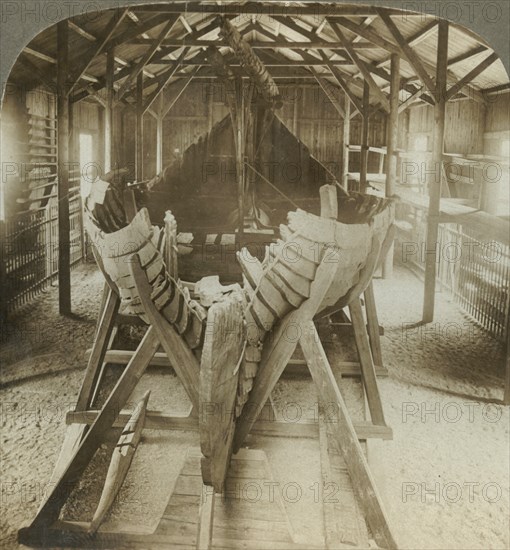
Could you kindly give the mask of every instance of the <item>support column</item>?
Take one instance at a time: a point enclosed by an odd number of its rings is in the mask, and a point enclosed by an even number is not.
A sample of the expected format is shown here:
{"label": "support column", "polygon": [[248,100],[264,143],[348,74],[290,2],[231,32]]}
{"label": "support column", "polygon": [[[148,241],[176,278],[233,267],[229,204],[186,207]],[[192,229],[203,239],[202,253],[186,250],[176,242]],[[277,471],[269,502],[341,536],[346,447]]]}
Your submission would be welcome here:
{"label": "support column", "polygon": [[59,300],[59,313],[64,314],[71,314],[70,252],[69,186],[69,105],[68,88],[69,84],[68,45],[68,24],[65,19],[57,24],[57,143],[58,173],[57,181],[59,257],[58,266]]}
{"label": "support column", "polygon": [[156,130],[156,173],[159,174],[162,172],[163,168],[162,163],[163,165],[163,118],[160,112],[156,121],[157,125]]}
{"label": "support column", "polygon": [[448,21],[441,19],[438,25],[438,37],[435,98],[434,115],[433,149],[432,153],[433,171],[434,176],[429,182],[429,203],[426,248],[425,283],[423,309],[423,323],[433,322],[434,310],[437,261],[438,252],[437,248],[440,207],[442,171],[444,140],[447,74],[448,36]]}
{"label": "support column", "polygon": [[136,165],[135,176],[137,181],[143,181],[143,72],[140,72],[137,77],[136,86],[136,116],[135,133]]}
{"label": "support column", "polygon": [[366,80],[364,83],[363,96],[362,128],[360,162],[360,192],[365,194],[367,185],[367,175],[368,153],[368,141],[369,119],[370,102],[369,104],[370,90],[369,85]]}
{"label": "support column", "polygon": [[237,123],[235,131],[237,136],[235,141],[236,147],[236,168],[237,182],[238,204],[238,211],[239,221],[238,219],[239,242],[242,242],[244,231],[244,206],[245,184],[245,168],[244,164],[245,142],[245,118],[244,97],[242,85],[242,81],[239,80],[236,84],[236,117]]}
{"label": "support column", "polygon": [[[395,188],[397,175],[397,159],[394,153],[398,142],[398,104],[400,81],[400,59],[398,54],[391,54],[390,111],[387,120],[387,145],[385,193],[386,197],[392,196],[395,192]],[[394,248],[393,242],[383,262],[382,271],[383,278],[387,278],[391,276],[393,271],[393,264]]]}
{"label": "support column", "polygon": [[343,132],[342,162],[342,184],[347,191],[348,187],[349,154],[350,138],[350,101],[347,95],[344,92],[344,109]]}
{"label": "support column", "polygon": [[105,160],[104,173],[108,172],[113,169],[114,165],[113,128],[114,91],[114,46],[107,51],[106,66],[106,73],[105,77],[106,85],[106,104],[104,114],[104,141],[105,145],[104,156]]}

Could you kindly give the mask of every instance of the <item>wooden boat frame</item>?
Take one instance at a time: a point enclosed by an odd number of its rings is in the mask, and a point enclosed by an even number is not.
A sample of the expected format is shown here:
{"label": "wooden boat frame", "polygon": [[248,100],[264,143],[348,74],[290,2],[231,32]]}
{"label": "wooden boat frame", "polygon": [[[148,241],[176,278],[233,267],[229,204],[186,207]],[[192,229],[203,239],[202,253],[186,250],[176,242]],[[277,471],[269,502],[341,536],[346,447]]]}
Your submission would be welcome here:
{"label": "wooden boat frame", "polygon": [[[325,260],[320,263],[308,297],[300,307],[290,312],[273,327],[270,341],[264,347],[258,372],[246,406],[238,420],[234,435],[234,450],[238,452],[250,432],[302,437],[304,433],[317,434],[318,426],[292,425],[282,422],[265,422],[258,419],[268,401],[271,392],[299,346],[305,358],[304,363],[312,376],[321,403],[336,403],[338,421],[331,432],[332,440],[345,462],[357,498],[375,540],[382,548],[398,548],[360,442],[370,437],[391,438],[391,430],[386,425],[377,383],[374,361],[381,367],[379,332],[370,282],[375,268],[376,258],[362,276],[345,304],[349,309],[359,357],[359,369],[373,422],[361,424],[352,422],[313,321],[336,272]],[[158,415],[147,410],[145,428],[177,430],[199,429],[198,410],[199,365],[197,360],[176,330],[164,319],[151,300],[151,289],[139,260],[135,253],[130,269],[150,324],[136,351],[131,354],[125,369],[100,411],[91,410],[94,395],[98,391],[117,322],[120,303],[118,288],[108,277],[97,326],[96,335],[75,409],[66,419],[70,423],[53,478],[53,488],[29,526],[18,532],[20,543],[39,546],[61,544],[77,546],[100,545],[101,529],[94,536],[87,533],[88,528],[60,521],[59,514],[70,493],[111,428],[117,425],[124,425],[129,416],[123,409],[134,388],[161,346],[194,405],[187,418]],[[201,522],[197,539],[197,547],[210,548],[214,502],[201,510]],[[302,327],[299,339],[293,341],[283,336],[291,323]],[[331,211],[330,194],[321,194],[323,215]],[[360,297],[365,292],[368,326],[367,334]]]}

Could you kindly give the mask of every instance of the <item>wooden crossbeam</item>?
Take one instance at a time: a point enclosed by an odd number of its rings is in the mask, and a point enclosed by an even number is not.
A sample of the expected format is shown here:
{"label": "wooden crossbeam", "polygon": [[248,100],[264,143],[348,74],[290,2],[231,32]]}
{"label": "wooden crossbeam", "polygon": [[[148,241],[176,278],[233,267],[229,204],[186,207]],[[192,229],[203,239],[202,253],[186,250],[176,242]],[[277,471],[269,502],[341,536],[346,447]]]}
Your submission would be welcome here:
{"label": "wooden crossbeam", "polygon": [[39,80],[41,84],[48,88],[53,94],[56,90],[56,83],[53,77],[56,71],[45,71],[41,69],[38,65],[34,64],[31,60],[27,58],[26,54],[24,52],[18,57],[18,61],[33,75]]}
{"label": "wooden crossbeam", "polygon": [[162,118],[164,118],[172,108],[184,92],[193,79],[201,68],[201,66],[198,66],[192,71],[186,79],[182,81],[181,87],[177,93],[172,99],[169,103],[167,103],[160,113]]}
{"label": "wooden crossbeam", "polygon": [[347,83],[344,79],[342,73],[335,66],[327,64],[329,69],[337,81],[349,98],[351,102],[355,105],[356,109],[361,113],[363,113],[363,107],[359,99],[351,90]]}
{"label": "wooden crossbeam", "polygon": [[129,42],[131,40],[169,20],[168,15],[159,14],[151,17],[135,27],[124,31],[111,39],[108,44],[107,47],[115,46]]}
{"label": "wooden crossbeam", "polygon": [[414,103],[421,97],[425,90],[425,89],[424,85],[423,87],[418,89],[412,94],[404,101],[398,106],[398,112],[399,114],[405,111],[408,107]]}
{"label": "wooden crossbeam", "polygon": [[[151,59],[151,63],[156,63],[162,60],[179,48],[167,47],[162,47],[161,50],[154,54]],[[133,70],[135,64],[129,64],[119,71],[114,76],[114,80],[117,81],[129,75]],[[204,27],[193,36],[195,38],[199,38],[207,34],[217,27],[217,22],[213,21]],[[72,97],[73,102],[79,101],[90,95],[90,91],[84,90]],[[98,83],[93,85],[93,90],[98,91],[105,87],[106,83],[104,78],[100,78]],[[165,22],[169,18],[165,17]],[[150,86],[150,81],[146,83]],[[181,78],[183,75],[179,75]],[[146,72],[144,68],[144,73]]]}
{"label": "wooden crossbeam", "polygon": [[177,16],[168,21],[156,39],[152,43],[152,44],[137,63],[123,84],[118,92],[118,100],[120,100],[139,74],[149,62],[161,44],[163,40],[171,30],[177,19]]}
{"label": "wooden crossbeam", "polygon": [[[157,87],[149,96],[145,101],[142,108],[143,114],[147,111],[169,82],[172,77],[174,76],[186,54],[188,54],[189,49],[185,47],[177,59],[173,61],[173,66],[162,74],[156,78],[157,82]],[[149,84],[153,85],[154,81]]]}
{"label": "wooden crossbeam", "polygon": [[[297,67],[318,66],[322,66],[325,64],[320,60],[310,55],[311,59],[303,61],[285,58],[285,55],[277,59],[272,59],[267,56],[260,56],[260,59],[266,67]],[[344,60],[331,60],[330,64],[337,66],[350,66],[354,64],[349,61]],[[187,66],[199,65],[202,62],[198,59],[191,59],[183,61],[182,65]],[[237,62],[233,56],[226,56],[229,62],[232,67],[243,67],[246,66]],[[165,64],[171,64],[173,60],[161,60],[158,64],[164,65]]]}
{"label": "wooden crossbeam", "polygon": [[400,50],[395,53],[401,53],[406,59],[430,92],[435,92],[435,86],[433,81],[425,69],[419,57],[405,39],[391,18],[385,10],[379,9],[379,15],[396,41],[400,49]]}
{"label": "wooden crossbeam", "polygon": [[71,92],[74,87],[86,71],[95,57],[99,55],[103,50],[115,31],[119,26],[128,12],[128,8],[124,9],[115,10],[112,16],[108,22],[102,34],[97,38],[95,43],[85,52],[80,52],[80,53],[76,61],[76,67],[70,75],[70,79],[71,83],[69,92]]}
{"label": "wooden crossbeam", "polygon": [[[318,423],[314,421],[291,423],[282,421],[258,419],[253,426],[250,434],[256,436],[305,438],[310,439],[317,438],[319,429]],[[159,411],[147,411],[144,430],[181,431],[198,431],[198,418],[191,416],[172,416]],[[391,440],[393,435],[391,427],[379,425],[366,421],[356,421],[352,423],[358,440],[376,439]],[[69,411],[66,415],[66,425],[91,425],[101,412],[95,409],[88,409],[83,411]],[[131,413],[127,410],[121,410],[112,427],[123,427],[129,419]],[[309,369],[305,367],[308,373]]]}
{"label": "wooden crossbeam", "polygon": [[460,54],[449,59],[447,64],[449,68],[453,65],[485,52],[489,50],[486,46],[478,45],[477,47],[473,48],[462,54]]}
{"label": "wooden crossbeam", "polygon": [[[291,42],[280,36],[272,35],[274,37],[272,42],[256,40],[248,42],[253,49],[264,49],[285,48],[295,50],[305,48],[314,48],[343,49],[343,45],[339,42],[316,38],[312,41],[301,41]],[[168,38],[163,41],[162,46],[183,47],[189,46],[192,47],[206,47],[219,44],[217,40],[202,40],[185,37],[181,39]],[[375,49],[378,47],[368,41],[358,42],[352,44],[355,49]],[[138,38],[129,41],[130,44],[148,44],[151,39]],[[252,29],[260,32],[256,25],[252,25]]]}
{"label": "wooden crossbeam", "polygon": [[[23,48],[23,52],[39,59],[55,65],[57,64],[57,59],[47,54],[26,46]],[[91,82],[98,82],[97,78],[91,75],[84,72],[81,76],[82,79]]]}
{"label": "wooden crossbeam", "polygon": [[[433,20],[428,22],[421,28],[406,39],[407,44],[410,46],[415,46],[420,42],[424,40],[434,32],[435,32],[437,25],[437,20]],[[383,59],[375,63],[375,66],[378,68],[382,67],[387,64],[391,62],[391,54]]]}
{"label": "wooden crossbeam", "polygon": [[311,66],[310,69],[314,75],[315,78],[329,100],[340,114],[343,119],[345,116],[345,112],[338,98],[334,95],[331,83],[324,78]]}
{"label": "wooden crossbeam", "polygon": [[392,53],[399,53],[399,49],[398,46],[388,41],[371,29],[363,27],[363,25],[357,24],[346,18],[341,17],[334,19],[329,19],[330,26],[335,30],[335,23],[339,24],[354,33],[367,39],[375,45]]}
{"label": "wooden crossbeam", "polygon": [[389,113],[389,103],[387,98],[374,80],[370,72],[363,61],[360,58],[336,23],[328,18],[328,22],[348,53],[351,58],[362,74],[365,80],[368,84],[372,92],[379,101],[384,109]]}
{"label": "wooden crossbeam", "polygon": [[[253,1],[244,3],[212,4],[204,4],[200,2],[175,2],[171,4],[143,5],[132,8],[135,12],[186,13],[230,15],[251,15],[258,16],[262,15],[275,16],[312,16],[316,17],[325,16],[366,16],[377,15],[377,9],[371,6],[337,5],[332,3],[307,5],[262,4],[258,2]],[[386,8],[388,12],[396,15],[403,14],[402,10]],[[405,12],[407,16],[413,16],[413,12]],[[416,15],[423,18],[421,13]]]}
{"label": "wooden crossbeam", "polygon": [[500,59],[494,51],[492,54],[491,54],[475,67],[455,84],[448,89],[447,94],[447,100],[448,100],[455,95],[466,85],[479,75],[497,60]]}

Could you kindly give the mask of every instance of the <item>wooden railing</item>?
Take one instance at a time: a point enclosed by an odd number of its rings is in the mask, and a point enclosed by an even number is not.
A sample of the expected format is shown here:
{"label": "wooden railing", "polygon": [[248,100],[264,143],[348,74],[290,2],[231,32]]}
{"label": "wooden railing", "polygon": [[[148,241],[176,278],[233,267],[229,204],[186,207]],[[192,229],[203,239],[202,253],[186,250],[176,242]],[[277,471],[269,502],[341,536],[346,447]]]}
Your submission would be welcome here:
{"label": "wooden railing", "polygon": [[[42,208],[26,211],[7,221],[0,222],[1,230],[0,270],[2,299],[1,303],[1,314],[4,319],[8,314],[30,300],[49,284],[58,273],[58,225],[57,216],[58,212],[56,200],[50,198],[48,205]],[[82,208],[80,195],[76,195],[70,199],[71,247],[71,265],[75,266],[83,257]]]}
{"label": "wooden railing", "polygon": [[[510,248],[508,243],[480,233],[476,226],[472,227],[467,223],[443,223],[439,225],[437,276],[440,289],[451,293],[462,309],[495,338],[505,342],[508,319],[510,274]],[[424,277],[426,252],[425,248],[427,213],[426,209],[404,202],[397,206],[397,243],[395,249],[395,259],[413,271],[420,277]]]}

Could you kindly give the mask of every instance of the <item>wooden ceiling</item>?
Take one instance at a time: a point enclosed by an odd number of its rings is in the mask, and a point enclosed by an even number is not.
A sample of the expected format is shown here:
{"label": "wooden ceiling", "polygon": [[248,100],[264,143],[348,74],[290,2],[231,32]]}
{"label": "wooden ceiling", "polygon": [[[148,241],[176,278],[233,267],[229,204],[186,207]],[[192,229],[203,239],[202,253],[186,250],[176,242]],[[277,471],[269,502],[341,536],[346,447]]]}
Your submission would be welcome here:
{"label": "wooden ceiling", "polygon": [[[238,71],[239,63],[219,34],[219,16],[228,18],[254,50],[276,82],[301,80],[317,82],[331,91],[343,89],[354,102],[362,96],[364,81],[370,82],[374,106],[384,108],[390,84],[390,57],[393,52],[400,56],[401,104],[416,102],[434,103],[433,90],[436,70],[438,18],[394,9],[348,5],[260,2],[235,3],[173,2],[165,4],[154,4],[90,13],[69,19],[69,45],[71,73],[70,99],[75,102],[91,96],[101,99],[106,83],[106,52],[114,48],[114,88],[125,103],[133,101],[137,74],[144,74],[144,96],[150,100],[165,86],[179,80],[214,78],[215,74],[207,62],[207,46],[217,46],[233,70]],[[468,29],[449,24],[448,69],[449,100],[472,98],[485,103],[493,94],[510,89],[509,79],[503,64],[486,42]],[[44,85],[49,88],[56,86],[57,34],[54,25],[36,36],[21,53],[10,75],[10,82],[29,88]]]}

